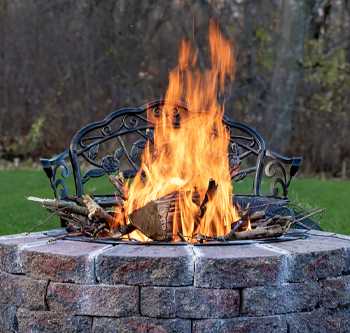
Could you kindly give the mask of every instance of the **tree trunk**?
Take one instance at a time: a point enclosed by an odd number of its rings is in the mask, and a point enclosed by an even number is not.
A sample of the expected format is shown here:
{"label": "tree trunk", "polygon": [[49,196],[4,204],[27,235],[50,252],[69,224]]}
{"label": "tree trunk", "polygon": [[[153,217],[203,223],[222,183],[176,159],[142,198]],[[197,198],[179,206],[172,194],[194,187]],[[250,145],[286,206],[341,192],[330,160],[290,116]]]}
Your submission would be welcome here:
{"label": "tree trunk", "polygon": [[267,143],[269,148],[282,153],[287,148],[291,138],[294,105],[298,90],[300,75],[300,67],[303,61],[303,44],[307,19],[309,10],[309,7],[306,0],[283,0],[281,16],[280,17],[280,32],[277,38],[276,61],[272,77],[267,112],[265,119],[267,120],[265,128],[269,130],[267,134]]}

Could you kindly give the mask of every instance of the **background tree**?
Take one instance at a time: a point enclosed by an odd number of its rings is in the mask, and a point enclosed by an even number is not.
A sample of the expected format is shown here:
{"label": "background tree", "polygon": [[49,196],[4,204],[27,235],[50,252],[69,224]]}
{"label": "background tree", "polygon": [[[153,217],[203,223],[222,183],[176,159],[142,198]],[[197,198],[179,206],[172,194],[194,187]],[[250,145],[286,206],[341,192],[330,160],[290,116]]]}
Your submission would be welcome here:
{"label": "background tree", "polygon": [[168,81],[168,70],[177,65],[177,47],[182,37],[191,39],[199,52],[198,70],[203,70],[208,64],[207,32],[210,18],[214,17],[219,23],[225,36],[234,41],[238,56],[235,83],[227,83],[227,98],[221,100],[230,118],[247,123],[263,134],[271,148],[281,152],[286,149],[289,154],[304,156],[303,172],[326,172],[333,176],[339,175],[342,161],[348,161],[349,109],[350,13],[350,5],[348,0],[163,0],[156,1],[116,0],[2,0],[0,6],[0,143],[2,158],[11,159],[15,156],[36,159],[40,156],[51,156],[65,149],[74,133],[87,123],[103,119],[109,112],[122,107],[139,106],[148,101],[164,97]]}

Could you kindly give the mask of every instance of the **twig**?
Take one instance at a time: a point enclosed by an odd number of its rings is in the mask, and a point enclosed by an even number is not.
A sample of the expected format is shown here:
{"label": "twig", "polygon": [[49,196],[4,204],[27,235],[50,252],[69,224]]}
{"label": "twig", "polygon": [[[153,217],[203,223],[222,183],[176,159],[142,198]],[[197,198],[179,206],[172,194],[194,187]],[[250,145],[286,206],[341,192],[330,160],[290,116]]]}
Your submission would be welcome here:
{"label": "twig", "polygon": [[325,209],[321,209],[321,210],[311,213],[299,219],[293,221],[292,224],[297,223],[308,218],[318,214],[321,213],[322,213],[323,216],[323,211],[324,213]]}
{"label": "twig", "polygon": [[27,236],[35,230],[44,224],[48,221],[55,215],[60,211],[64,209],[65,209],[67,208],[62,208],[57,210],[49,216],[46,220],[35,227],[26,234],[26,236]]}
{"label": "twig", "polygon": [[68,234],[70,233],[62,235],[61,235],[53,239],[51,239],[47,242],[51,242],[63,239],[66,237],[75,236],[82,236],[85,234],[82,232],[76,232],[78,233],[74,233]]}
{"label": "twig", "polygon": [[313,225],[306,230],[305,233],[311,230],[317,225],[318,225],[319,222],[323,216],[324,212],[324,210],[321,214],[321,215],[318,220],[315,221]]}
{"label": "twig", "polygon": [[108,224],[104,223],[103,224],[99,226],[99,227],[95,229],[93,233],[93,237],[95,237],[99,231],[100,231],[106,227],[108,227]]}
{"label": "twig", "polygon": [[234,227],[231,231],[231,232],[224,236],[220,236],[213,239],[215,239],[219,241],[225,241],[233,236],[234,236],[235,233],[243,223],[243,222],[244,221],[240,220],[237,222],[236,223]]}

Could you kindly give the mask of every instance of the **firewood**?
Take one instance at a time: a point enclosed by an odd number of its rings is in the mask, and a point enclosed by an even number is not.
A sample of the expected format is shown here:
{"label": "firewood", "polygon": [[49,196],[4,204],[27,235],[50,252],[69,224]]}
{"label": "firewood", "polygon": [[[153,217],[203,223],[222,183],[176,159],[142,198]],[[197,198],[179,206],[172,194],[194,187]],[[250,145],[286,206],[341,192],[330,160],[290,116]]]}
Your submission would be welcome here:
{"label": "firewood", "polygon": [[255,239],[264,238],[279,237],[285,234],[285,232],[286,232],[282,226],[278,225],[271,225],[273,226],[269,226],[258,228],[251,230],[243,231],[236,233],[235,234],[235,239],[240,240]]}
{"label": "firewood", "polygon": [[[168,217],[170,207],[172,207],[174,201],[174,197],[166,198],[166,197],[158,200],[152,201],[128,215],[129,219],[134,226],[138,229],[146,236],[154,240],[161,241],[167,241],[171,240],[173,232],[173,219]],[[175,214],[173,212],[172,216]]]}
{"label": "firewood", "polygon": [[262,228],[273,225],[279,225],[282,227],[283,227],[292,220],[292,216],[284,216],[276,215],[268,219],[263,223],[258,226],[257,228]]}
{"label": "firewood", "polygon": [[217,192],[218,186],[220,185],[216,184],[215,180],[211,179],[210,178],[208,188],[205,195],[204,199],[201,205],[200,204],[200,209],[198,214],[199,216],[199,218],[203,218],[204,215],[206,211],[206,207],[207,203],[213,199]]}
{"label": "firewood", "polygon": [[254,222],[258,220],[262,219],[266,217],[265,212],[266,211],[247,211],[241,216],[241,220],[246,221],[246,220],[250,220],[250,222]]}
{"label": "firewood", "polygon": [[240,220],[238,221],[237,221],[235,225],[232,229],[231,232],[224,236],[216,237],[216,240],[220,241],[224,241],[229,240],[236,239],[235,235],[236,231],[240,228],[244,221]]}
{"label": "firewood", "polygon": [[[265,218],[265,212],[263,211],[257,211],[251,212],[248,210],[241,216],[239,221],[241,221],[239,227],[240,229],[247,228],[250,220],[251,224],[252,223]],[[234,229],[237,224],[237,222],[233,222],[231,225],[231,230]]]}
{"label": "firewood", "polygon": [[41,202],[44,207],[49,207],[53,208],[60,209],[66,208],[67,210],[69,209],[71,213],[74,213],[85,216],[88,216],[89,212],[86,208],[82,207],[75,203],[74,202],[66,201],[59,199],[58,198],[54,200],[37,198],[35,197],[27,197],[27,200]]}
{"label": "firewood", "polygon": [[126,190],[125,189],[125,182],[124,177],[122,172],[116,176],[112,174],[109,175],[108,180],[113,184],[120,194],[120,197],[125,201],[129,200],[128,199],[125,194]]}
{"label": "firewood", "polygon": [[86,206],[88,211],[89,211],[88,218],[91,220],[94,216],[98,218],[100,222],[105,223],[109,226],[114,224],[114,218],[109,214],[90,197],[90,195],[86,194],[82,196],[82,200],[83,202]]}
{"label": "firewood", "polygon": [[136,228],[134,225],[130,224],[127,224],[123,226],[118,228],[112,229],[109,232],[109,236],[112,238],[119,238],[132,232],[137,229]]}

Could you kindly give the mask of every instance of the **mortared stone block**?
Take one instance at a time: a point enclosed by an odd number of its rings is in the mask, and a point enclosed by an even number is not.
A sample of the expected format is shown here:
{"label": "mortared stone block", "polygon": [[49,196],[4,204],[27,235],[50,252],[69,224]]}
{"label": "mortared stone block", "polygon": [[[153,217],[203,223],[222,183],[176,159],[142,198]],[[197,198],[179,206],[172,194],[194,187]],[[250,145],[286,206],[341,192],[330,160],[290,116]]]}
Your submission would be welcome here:
{"label": "mortared stone block", "polygon": [[119,285],[115,286],[101,285],[80,285],[65,283],[55,283],[51,282],[48,288],[47,295],[47,301],[50,311],[61,313],[95,316],[110,316],[114,317],[131,316],[139,315],[138,311],[139,305],[139,288],[134,286],[127,286]]}
{"label": "mortared stone block", "polygon": [[119,245],[102,253],[97,257],[96,264],[96,273],[99,282],[107,284],[121,284],[157,286],[184,286],[193,284],[193,277],[194,267],[192,253],[191,249],[186,246],[179,246],[125,245]]}
{"label": "mortared stone block", "polygon": [[49,281],[38,280],[34,280],[22,275],[15,275],[3,272],[0,271],[0,303],[12,305],[19,307],[27,308],[33,310],[46,310],[46,305],[45,303],[46,289]]}
{"label": "mortared stone block", "polygon": [[266,249],[256,245],[244,245],[240,246],[195,246],[194,249],[196,255],[195,262],[195,273],[194,286],[202,288],[239,288],[263,285],[275,285],[283,282],[285,275],[285,259],[283,254],[277,251]]}
{"label": "mortared stone block", "polygon": [[94,243],[71,241],[57,241],[55,242],[31,247],[23,250],[21,255],[24,266],[24,272],[30,277],[37,279],[45,279],[58,282],[71,282],[79,284],[93,284],[96,282],[95,273],[95,267],[94,263],[97,255],[111,247],[110,245],[105,245]]}

